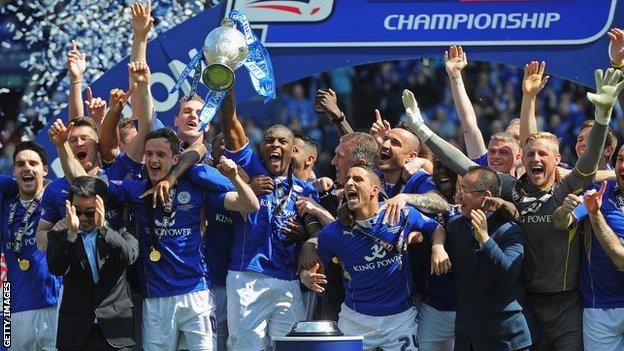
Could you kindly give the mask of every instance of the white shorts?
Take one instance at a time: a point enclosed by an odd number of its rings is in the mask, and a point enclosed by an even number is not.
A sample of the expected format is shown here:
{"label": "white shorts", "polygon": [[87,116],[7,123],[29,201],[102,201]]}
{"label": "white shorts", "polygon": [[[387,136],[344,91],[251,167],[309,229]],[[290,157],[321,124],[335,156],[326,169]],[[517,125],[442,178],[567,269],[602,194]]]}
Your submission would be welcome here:
{"label": "white shorts", "polygon": [[11,350],[27,351],[56,350],[57,319],[58,319],[57,307],[48,307],[50,308],[39,309],[13,313],[11,315]]}
{"label": "white shorts", "polygon": [[216,335],[217,342],[216,347],[217,351],[226,351],[227,340],[228,336],[227,315],[227,295],[225,286],[214,286],[209,290],[212,295],[215,307],[215,313]]}
{"label": "white shorts", "polygon": [[418,328],[417,332],[419,344],[419,350],[424,351],[449,351],[453,350],[454,338],[454,327],[456,311],[440,311],[422,302],[418,309]]}
{"label": "white shorts", "polygon": [[338,318],[338,327],[345,335],[352,336],[363,336],[364,350],[373,350],[379,347],[386,351],[398,350],[418,350],[417,327],[418,326],[416,321],[417,313],[416,308],[411,308],[403,312],[397,314],[386,316],[371,316],[359,313],[342,304],[341,311]]}
{"label": "white shorts", "polygon": [[152,298],[144,298],[143,305],[142,345],[144,350],[155,351],[173,351],[177,349],[190,350],[214,350],[216,341],[211,318],[214,318],[214,303],[208,290],[203,290],[170,297]]}
{"label": "white shorts", "polygon": [[603,309],[595,308],[584,308],[583,313],[583,341],[585,350],[624,350],[624,308]]}
{"label": "white shorts", "polygon": [[[271,339],[277,336],[285,336],[290,330],[294,323],[305,319],[305,312],[303,307],[301,291],[298,280],[287,281],[270,277],[259,273],[249,272],[229,271],[226,279],[228,324],[229,335],[228,340],[228,349],[237,351],[271,349]],[[268,341],[266,337],[268,332]]]}

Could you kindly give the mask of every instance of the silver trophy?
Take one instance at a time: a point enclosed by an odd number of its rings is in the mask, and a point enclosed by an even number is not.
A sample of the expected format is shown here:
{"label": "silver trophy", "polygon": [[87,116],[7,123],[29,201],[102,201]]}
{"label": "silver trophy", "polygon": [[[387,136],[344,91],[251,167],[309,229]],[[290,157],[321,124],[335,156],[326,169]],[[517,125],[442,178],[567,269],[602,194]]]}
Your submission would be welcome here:
{"label": "silver trophy", "polygon": [[235,79],[234,71],[242,66],[248,55],[248,48],[245,37],[241,32],[237,30],[236,25],[232,20],[226,18],[221,21],[221,26],[211,31],[207,36],[204,42],[203,49],[203,53],[208,65],[202,73],[202,79],[205,85],[211,89],[217,91],[224,91],[229,89],[233,86]]}

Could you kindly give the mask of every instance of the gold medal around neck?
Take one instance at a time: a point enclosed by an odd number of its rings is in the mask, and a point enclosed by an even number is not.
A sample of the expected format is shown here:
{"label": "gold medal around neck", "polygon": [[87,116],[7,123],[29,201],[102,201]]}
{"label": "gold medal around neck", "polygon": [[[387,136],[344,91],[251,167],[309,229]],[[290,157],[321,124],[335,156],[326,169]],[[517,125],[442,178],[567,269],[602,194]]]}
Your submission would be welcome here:
{"label": "gold medal around neck", "polygon": [[161,258],[161,253],[157,250],[154,248],[152,248],[151,253],[150,251],[149,257],[152,262],[158,262]]}
{"label": "gold medal around neck", "polygon": [[30,264],[29,260],[25,259],[20,259],[22,260],[18,260],[20,270],[25,271],[26,271],[30,268]]}

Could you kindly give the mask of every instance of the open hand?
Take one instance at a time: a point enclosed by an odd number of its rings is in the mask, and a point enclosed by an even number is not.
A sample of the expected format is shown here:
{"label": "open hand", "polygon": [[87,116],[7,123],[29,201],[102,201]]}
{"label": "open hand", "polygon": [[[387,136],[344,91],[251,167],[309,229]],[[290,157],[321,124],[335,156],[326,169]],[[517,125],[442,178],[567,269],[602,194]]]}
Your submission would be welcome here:
{"label": "open hand", "polygon": [[300,279],[303,284],[311,290],[318,293],[322,293],[325,289],[320,284],[327,284],[326,276],[321,273],[317,273],[320,267],[319,263],[316,263],[313,267],[308,270],[306,269],[302,270],[300,274]]}
{"label": "open hand", "polygon": [[617,28],[611,28],[607,34],[610,40],[609,52],[609,56],[611,60],[612,65],[619,66],[624,65],[624,30]]}
{"label": "open hand", "polygon": [[468,63],[467,58],[467,54],[463,50],[462,46],[453,46],[455,45],[449,47],[449,50],[444,52],[444,57],[445,67],[446,71],[450,78],[461,76],[461,71],[466,67]]}
{"label": "open hand", "polygon": [[138,37],[145,39],[147,36],[153,25],[153,19],[150,14],[151,12],[151,1],[147,0],[145,7],[141,2],[137,2],[131,5],[132,19],[131,25],[132,25],[133,34]]}
{"label": "open hand", "polygon": [[530,96],[535,96],[543,89],[549,78],[549,75],[544,76],[545,66],[545,62],[543,61],[539,63],[536,61],[531,61],[530,63],[525,65],[524,70],[523,82],[522,83],[523,94]]}

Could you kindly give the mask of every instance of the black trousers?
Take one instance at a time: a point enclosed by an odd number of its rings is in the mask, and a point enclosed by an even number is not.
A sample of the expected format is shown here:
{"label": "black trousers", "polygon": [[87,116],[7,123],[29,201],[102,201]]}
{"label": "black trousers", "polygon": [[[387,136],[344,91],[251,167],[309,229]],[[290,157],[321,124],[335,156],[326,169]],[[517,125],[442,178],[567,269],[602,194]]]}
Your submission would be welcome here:
{"label": "black trousers", "polygon": [[134,349],[132,347],[120,348],[115,348],[109,344],[103,333],[99,324],[94,324],[90,335],[85,345],[79,350],[59,349],[59,351],[131,351]]}

